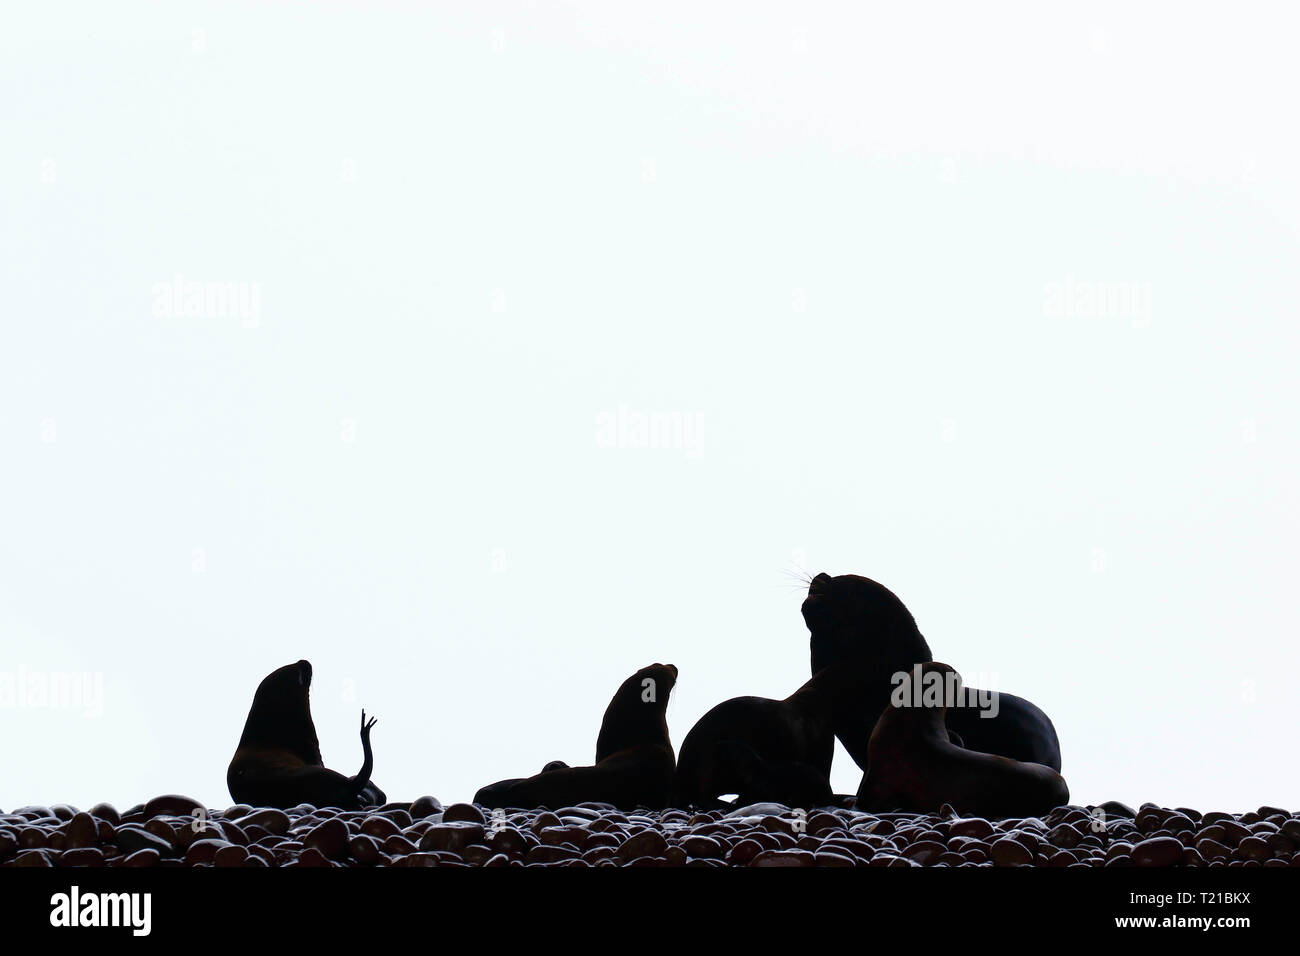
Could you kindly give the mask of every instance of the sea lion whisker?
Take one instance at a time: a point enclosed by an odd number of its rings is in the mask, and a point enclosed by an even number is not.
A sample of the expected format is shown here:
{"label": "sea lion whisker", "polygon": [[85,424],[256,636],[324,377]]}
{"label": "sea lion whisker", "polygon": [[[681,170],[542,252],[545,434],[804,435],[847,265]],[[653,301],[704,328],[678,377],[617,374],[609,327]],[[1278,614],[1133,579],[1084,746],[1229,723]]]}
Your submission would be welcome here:
{"label": "sea lion whisker", "polygon": [[801,586],[810,586],[812,582],[812,576],[805,569],[799,568],[792,570],[788,568],[780,568],[780,572],[799,581]]}

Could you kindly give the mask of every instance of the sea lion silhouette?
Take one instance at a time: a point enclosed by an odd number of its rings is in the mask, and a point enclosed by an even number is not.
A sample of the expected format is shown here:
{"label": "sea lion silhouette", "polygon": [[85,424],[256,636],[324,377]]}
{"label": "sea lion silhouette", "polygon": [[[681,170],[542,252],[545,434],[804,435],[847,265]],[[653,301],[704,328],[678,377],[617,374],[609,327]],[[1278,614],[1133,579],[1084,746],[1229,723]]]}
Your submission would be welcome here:
{"label": "sea lion silhouette", "polygon": [[835,804],[829,781],[835,736],[833,704],[837,695],[849,690],[856,675],[848,665],[823,669],[786,698],[779,700],[753,696],[735,697],[715,705],[698,720],[681,743],[674,779],[672,806],[714,809],[723,805],[718,798],[724,794],[737,793],[737,805],[771,802],[802,808]]}
{"label": "sea lion silhouette", "polygon": [[351,779],[324,767],[310,710],[309,692],[313,669],[306,659],[277,669],[262,680],[257,690],[237,749],[228,767],[227,786],[235,802],[286,809],[302,803],[346,809],[357,809],[386,802],[386,796],[370,780],[373,763],[369,732],[377,720],[362,713],[360,731],[364,757],[361,771]]}
{"label": "sea lion silhouette", "polygon": [[661,809],[668,804],[675,761],[665,717],[666,706],[678,675],[676,666],[656,663],[641,669],[624,680],[605,711],[597,743],[596,761],[593,766],[569,767],[559,760],[548,763],[542,772],[528,778],[511,778],[482,787],[476,794],[473,802],[489,808],[560,808],[586,802],[599,802],[630,810],[642,807]]}
{"label": "sea lion silhouette", "polygon": [[896,695],[875,725],[869,740],[869,769],[864,773],[856,800],[857,809],[871,812],[902,811],[928,813],[937,811],[946,803],[960,813],[992,818],[1037,816],[1069,802],[1068,784],[1054,769],[1035,762],[1024,762],[956,746],[950,741],[943,721],[948,704],[962,697],[960,677],[949,665],[937,662],[922,663],[897,689]]}
{"label": "sea lion silhouette", "polygon": [[[910,611],[889,589],[871,579],[852,574],[833,577],[822,572],[812,579],[801,611],[810,632],[811,669],[814,674],[833,664],[852,661],[860,677],[856,692],[837,698],[835,720],[836,735],[861,769],[869,770],[868,742],[877,720],[889,705],[895,674],[909,672],[915,664],[933,661],[933,656]],[[1022,698],[999,691],[997,716],[987,717],[979,702],[986,693],[967,687],[964,699],[947,710],[946,723],[951,740],[975,751],[1041,764],[1059,772],[1061,767],[1060,746],[1052,721],[1040,708]]]}

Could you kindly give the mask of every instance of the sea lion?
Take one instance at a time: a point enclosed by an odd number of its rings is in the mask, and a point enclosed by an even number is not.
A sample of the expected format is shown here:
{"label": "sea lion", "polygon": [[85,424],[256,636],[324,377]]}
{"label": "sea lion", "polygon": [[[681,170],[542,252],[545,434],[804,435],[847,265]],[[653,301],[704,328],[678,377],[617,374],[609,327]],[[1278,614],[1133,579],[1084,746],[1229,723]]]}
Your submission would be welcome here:
{"label": "sea lion", "polygon": [[622,682],[606,710],[598,738],[594,766],[568,767],[555,760],[533,777],[502,780],[479,789],[473,802],[488,808],[560,808],[586,802],[604,802],[629,811],[640,807],[663,809],[668,803],[675,761],[665,717],[667,703],[678,675],[676,666],[656,663],[641,669]]}
{"label": "sea lion", "polygon": [[386,796],[369,779],[374,764],[369,734],[377,718],[367,719],[363,710],[360,731],[364,757],[361,771],[351,779],[324,767],[310,710],[309,692],[313,669],[306,659],[277,669],[259,683],[242,735],[227,772],[228,789],[236,803],[287,809],[302,803],[350,810],[386,803]]}
{"label": "sea lion", "polygon": [[[827,774],[814,765],[796,760],[769,760],[751,745],[733,737],[713,742],[702,770],[703,782],[697,781],[700,795],[714,792],[712,796],[674,796],[671,806],[710,809],[741,807],[762,803],[774,803],[793,808],[815,808],[841,805],[842,798],[834,794]],[[731,803],[720,798],[733,792],[737,796]]]}
{"label": "sea lion", "polygon": [[696,722],[681,744],[674,779],[672,806],[714,809],[724,805],[718,798],[725,794],[737,794],[736,806],[768,802],[806,808],[834,803],[829,779],[834,747],[833,698],[853,676],[847,667],[822,670],[784,700],[750,696],[732,698],[713,707]]}
{"label": "sea lion", "polygon": [[[896,595],[873,580],[856,575],[832,576],[822,573],[813,578],[801,610],[811,635],[811,669],[814,674],[833,664],[851,660],[860,678],[856,690],[838,697],[835,718],[836,735],[861,769],[869,770],[868,741],[876,721],[889,705],[893,674],[909,671],[914,664],[932,661],[933,656],[911,613]],[[1060,771],[1061,763],[1059,742],[1053,723],[1043,711],[1025,699],[999,691],[996,716],[980,703],[989,693],[967,687],[963,698],[947,711],[947,729],[970,750],[1041,764]]]}
{"label": "sea lion", "polygon": [[1038,763],[1024,762],[958,747],[949,741],[944,721],[948,705],[962,698],[960,677],[954,669],[944,663],[930,662],[916,666],[920,681],[910,673],[896,686],[890,705],[875,724],[868,742],[869,769],[865,772],[857,796],[857,809],[872,812],[890,811],[935,812],[946,803],[962,814],[992,818],[1036,816],[1069,802],[1067,782],[1053,769]]}

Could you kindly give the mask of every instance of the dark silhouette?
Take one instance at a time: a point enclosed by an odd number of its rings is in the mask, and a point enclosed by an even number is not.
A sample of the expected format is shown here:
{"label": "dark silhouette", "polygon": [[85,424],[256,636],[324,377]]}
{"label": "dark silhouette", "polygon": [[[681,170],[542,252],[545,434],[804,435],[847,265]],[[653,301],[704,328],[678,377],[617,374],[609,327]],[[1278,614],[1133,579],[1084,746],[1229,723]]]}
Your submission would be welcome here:
{"label": "dark silhouette", "polygon": [[482,787],[475,796],[474,802],[490,808],[561,808],[587,802],[606,803],[627,811],[641,807],[661,810],[668,802],[675,761],[665,717],[667,703],[678,674],[676,666],[655,663],[625,679],[606,709],[597,743],[596,763],[592,766],[568,767],[560,761],[549,762],[542,772],[531,777],[507,779]]}
{"label": "dark silhouette", "polygon": [[[889,705],[876,723],[868,744],[870,762],[857,795],[857,809],[872,812],[893,811],[936,812],[946,803],[962,814],[994,818],[1034,816],[1068,803],[1069,791],[1064,779],[1050,767],[971,750],[951,744],[944,723],[946,704],[961,697],[960,684],[952,684],[948,693],[942,689],[932,698],[912,697],[906,685],[901,701]],[[921,681],[935,683],[959,676],[946,664],[931,662],[920,666]]]}
{"label": "dark silhouette", "polygon": [[[889,706],[895,674],[911,672],[914,665],[934,659],[910,612],[892,592],[873,580],[856,575],[830,576],[822,572],[812,579],[801,611],[811,634],[811,670],[815,674],[832,665],[851,661],[859,679],[852,691],[837,697],[834,722],[836,735],[863,772],[869,770],[868,742],[877,720]],[[1031,702],[1007,693],[997,693],[998,712],[995,717],[982,716],[979,700],[983,692],[967,687],[960,705],[947,709],[946,725],[953,742],[959,742],[969,750],[1045,765],[1058,772],[1061,766],[1059,740],[1049,717]]]}
{"label": "dark silhouette", "polygon": [[228,769],[227,782],[232,798],[239,803],[285,809],[304,803],[350,810],[386,803],[386,795],[370,782],[373,760],[369,734],[376,720],[362,714],[360,731],[364,756],[363,766],[356,776],[349,778],[324,767],[310,710],[309,693],[312,671],[309,661],[303,660],[280,668],[265,677],[257,689],[238,747]]}
{"label": "dark silhouette", "polygon": [[823,669],[783,701],[751,696],[733,698],[716,705],[700,718],[682,742],[674,781],[673,806],[714,809],[724,805],[718,798],[725,794],[737,794],[737,806],[770,801],[792,807],[828,806],[835,803],[829,781],[834,745],[833,701],[853,676],[847,667]]}

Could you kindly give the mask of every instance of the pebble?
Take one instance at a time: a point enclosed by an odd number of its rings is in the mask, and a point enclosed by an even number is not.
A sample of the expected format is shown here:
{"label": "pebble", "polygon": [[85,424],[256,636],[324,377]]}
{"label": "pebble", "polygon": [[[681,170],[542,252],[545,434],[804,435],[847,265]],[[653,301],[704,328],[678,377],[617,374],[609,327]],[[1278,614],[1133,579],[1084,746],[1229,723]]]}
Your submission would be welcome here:
{"label": "pebble", "polygon": [[449,806],[442,812],[442,819],[443,823],[460,822],[469,822],[483,824],[487,821],[482,810],[472,804],[462,803],[457,803]]}
{"label": "pebble", "polygon": [[420,843],[420,850],[451,851],[458,851],[469,845],[484,842],[485,829],[482,823],[474,823],[466,821],[433,824],[425,832]]}
{"label": "pebble", "polygon": [[93,817],[103,820],[115,825],[120,822],[120,815],[116,809],[110,804],[106,803],[100,803],[91,808],[90,813]]}
{"label": "pebble", "polygon": [[1300,813],[1267,805],[1241,815],[1144,804],[1136,811],[1120,803],[1059,807],[1044,816],[998,820],[962,816],[951,806],[932,814],[870,813],[828,807],[805,813],[772,802],[710,811],[663,810],[629,813],[595,802],[553,810],[491,811],[467,802],[444,806],[430,795],[361,812],[301,805],[287,810],[236,805],[224,811],[208,810],[191,797],[166,793],[121,813],[105,802],[84,812],[66,804],[21,807],[0,815],[0,867],[105,867],[205,866],[228,867],[335,866],[502,867],[527,866],[774,867],[960,867],[964,866],[1131,867],[1300,866]]}
{"label": "pebble", "polygon": [[349,832],[346,822],[336,817],[325,821],[314,827],[301,839],[305,848],[317,850],[327,860],[339,859],[344,857],[348,848]]}
{"label": "pebble", "polygon": [[185,853],[185,863],[190,866],[212,863],[218,851],[234,845],[224,840],[212,838],[199,840],[190,844]]}
{"label": "pebble", "polygon": [[813,854],[807,851],[799,850],[769,850],[758,854],[747,864],[752,867],[810,867],[815,865]]}
{"label": "pebble", "polygon": [[412,802],[408,812],[413,818],[421,819],[442,811],[442,804],[434,797],[426,795],[418,798]]}
{"label": "pebble", "polygon": [[61,854],[59,860],[59,867],[74,867],[85,866],[96,867],[105,865],[105,853],[97,847],[82,847],[69,850]]}
{"label": "pebble", "polygon": [[948,827],[950,836],[961,836],[979,839],[985,839],[992,835],[994,831],[992,824],[988,820],[977,818],[957,819],[949,820]]}
{"label": "pebble", "polygon": [[142,849],[154,849],[162,856],[166,857],[176,855],[173,846],[166,840],[141,828],[129,826],[120,828],[115,832],[115,845],[125,854],[130,854]]}
{"label": "pebble", "polygon": [[1144,840],[1133,846],[1131,855],[1135,865],[1141,867],[1169,867],[1181,861],[1184,853],[1184,844],[1178,839],[1171,836],[1160,836]]}
{"label": "pebble", "polygon": [[249,857],[248,851],[242,846],[233,844],[217,849],[213,857],[213,864],[218,867],[240,867],[245,866]]}
{"label": "pebble", "polygon": [[193,816],[195,811],[200,811],[204,816],[208,815],[207,809],[198,801],[186,796],[174,794],[168,794],[154,797],[144,805],[143,811],[146,818],[150,818],[162,815],[181,816]]}
{"label": "pebble", "polygon": [[1024,843],[1011,837],[1003,837],[993,842],[990,851],[990,855],[997,866],[1012,866],[1029,864],[1033,862],[1034,854]]}
{"label": "pebble", "polygon": [[68,848],[73,849],[91,847],[99,842],[99,827],[93,816],[85,812],[77,814],[63,826]]}
{"label": "pebble", "polygon": [[[237,817],[232,822],[246,829],[253,826],[260,827],[271,834],[284,835],[290,829],[291,821],[289,816],[285,811],[274,808],[263,808]],[[223,814],[223,819],[227,819]]]}
{"label": "pebble", "polygon": [[161,858],[159,851],[151,848],[144,848],[123,857],[119,865],[130,867],[149,867],[156,866]]}

